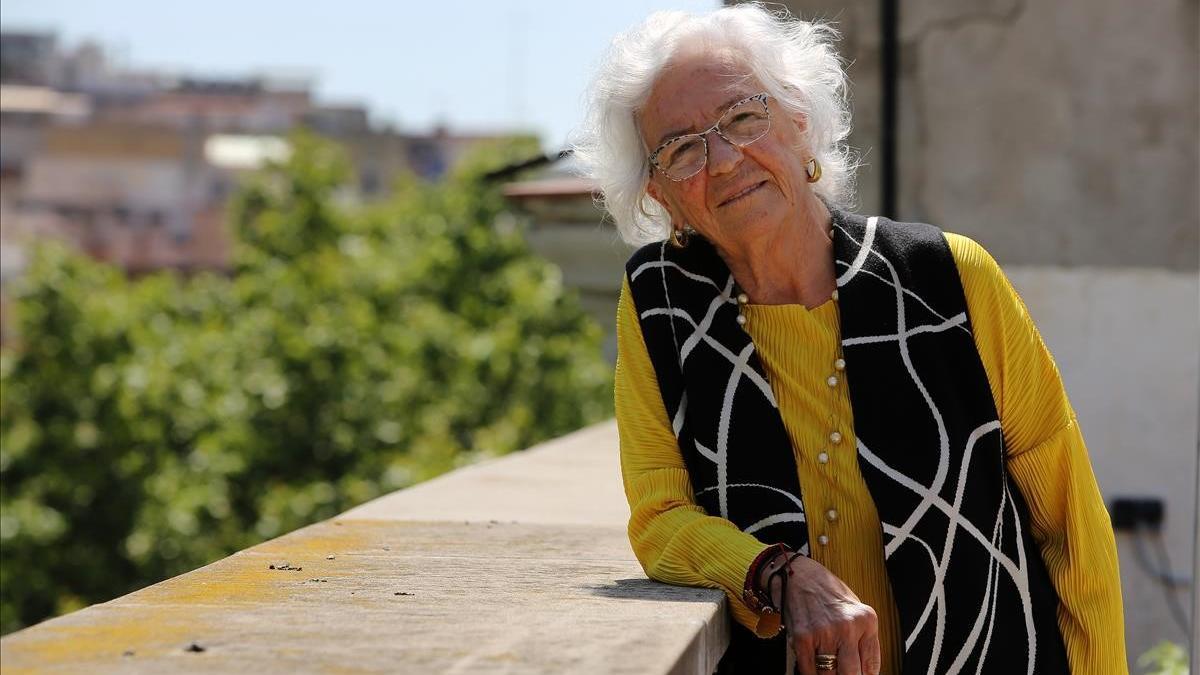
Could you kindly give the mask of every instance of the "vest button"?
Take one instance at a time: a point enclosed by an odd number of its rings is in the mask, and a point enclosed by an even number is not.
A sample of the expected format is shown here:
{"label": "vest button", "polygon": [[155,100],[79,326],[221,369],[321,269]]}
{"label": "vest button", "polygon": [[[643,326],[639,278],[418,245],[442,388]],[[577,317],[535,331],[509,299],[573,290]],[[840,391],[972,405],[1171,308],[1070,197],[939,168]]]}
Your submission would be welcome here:
{"label": "vest button", "polygon": [[826,381],[829,387],[835,387],[838,383],[838,379],[835,375],[830,375]]}
{"label": "vest button", "polygon": [[817,459],[819,463],[824,464],[829,461],[829,457],[826,452],[822,452],[818,454]]}
{"label": "vest button", "polygon": [[827,545],[829,542],[829,537],[825,535],[820,535],[818,538],[818,542],[822,545]]}
{"label": "vest button", "polygon": [[834,509],[829,509],[826,514],[827,519],[831,522],[835,521],[838,516],[838,512]]}
{"label": "vest button", "polygon": [[744,293],[740,293],[737,297],[737,301],[740,305],[744,305],[748,304],[748,296]]}
{"label": "vest button", "polygon": [[837,431],[832,431],[829,436],[830,441],[834,444],[840,443],[842,439],[842,434]]}
{"label": "vest button", "polygon": [[846,366],[845,360],[840,358],[835,360],[834,365],[835,370],[840,371],[844,371]]}
{"label": "vest button", "polygon": [[832,292],[831,296],[832,300],[837,301],[838,301],[839,297],[839,293],[836,289]]}
{"label": "vest button", "polygon": [[747,320],[745,316],[741,314],[739,314],[736,319],[736,322],[740,325],[738,326],[743,326],[746,324]]}

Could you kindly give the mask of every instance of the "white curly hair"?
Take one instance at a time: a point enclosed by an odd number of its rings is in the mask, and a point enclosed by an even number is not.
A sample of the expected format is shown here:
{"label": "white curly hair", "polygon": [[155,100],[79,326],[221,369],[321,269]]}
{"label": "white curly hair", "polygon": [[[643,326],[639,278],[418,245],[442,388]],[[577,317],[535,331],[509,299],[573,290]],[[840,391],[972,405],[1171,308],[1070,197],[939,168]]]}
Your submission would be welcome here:
{"label": "white curly hair", "polygon": [[851,122],[844,63],[832,45],[840,37],[834,28],[825,23],[795,19],[785,11],[774,12],[751,2],[700,14],[672,11],[657,12],[613,40],[588,90],[586,120],[577,131],[572,148],[583,172],[596,182],[606,207],[625,242],[635,245],[664,240],[672,231],[668,214],[646,192],[649,176],[646,151],[635,120],[661,71],[685,42],[699,37],[708,45],[731,47],[776,101],[789,111],[802,114],[807,120],[807,138],[810,149],[823,166],[822,179],[813,185],[818,196],[832,205],[849,205],[853,199],[856,156],[847,143]]}

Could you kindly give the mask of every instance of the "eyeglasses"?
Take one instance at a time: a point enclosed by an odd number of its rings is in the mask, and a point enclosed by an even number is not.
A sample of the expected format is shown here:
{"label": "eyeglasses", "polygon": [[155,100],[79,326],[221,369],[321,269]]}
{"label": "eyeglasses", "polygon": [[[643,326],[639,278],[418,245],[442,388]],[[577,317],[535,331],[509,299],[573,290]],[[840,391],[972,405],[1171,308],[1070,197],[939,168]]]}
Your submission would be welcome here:
{"label": "eyeglasses", "polygon": [[700,172],[707,163],[708,151],[706,138],[709,132],[714,131],[733,146],[744,147],[762,138],[770,130],[770,113],[767,103],[768,93],[761,93],[734,103],[713,126],[702,132],[682,135],[667,140],[649,155],[650,166],[659,170],[670,179],[677,182],[688,179]]}

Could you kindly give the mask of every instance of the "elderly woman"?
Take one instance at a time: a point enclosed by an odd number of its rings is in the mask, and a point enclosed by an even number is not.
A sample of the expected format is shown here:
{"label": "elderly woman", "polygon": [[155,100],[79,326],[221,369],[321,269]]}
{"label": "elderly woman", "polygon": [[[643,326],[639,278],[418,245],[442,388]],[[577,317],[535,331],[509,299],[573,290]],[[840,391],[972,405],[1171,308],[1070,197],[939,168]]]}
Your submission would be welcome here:
{"label": "elderly woman", "polygon": [[1125,673],[1121,600],[1114,539],[1079,428],[1050,355],[1017,294],[991,257],[972,240],[927,226],[846,212],[855,165],[845,143],[849,129],[844,73],[827,26],[790,19],[748,4],[700,16],[660,12],[616,40],[591,90],[591,111],[576,151],[599,184],[624,239],[645,245],[630,258],[619,304],[616,405],[631,544],[649,577],[663,582],[724,589],[737,624],[720,672],[791,672],[791,658],[800,673]]}

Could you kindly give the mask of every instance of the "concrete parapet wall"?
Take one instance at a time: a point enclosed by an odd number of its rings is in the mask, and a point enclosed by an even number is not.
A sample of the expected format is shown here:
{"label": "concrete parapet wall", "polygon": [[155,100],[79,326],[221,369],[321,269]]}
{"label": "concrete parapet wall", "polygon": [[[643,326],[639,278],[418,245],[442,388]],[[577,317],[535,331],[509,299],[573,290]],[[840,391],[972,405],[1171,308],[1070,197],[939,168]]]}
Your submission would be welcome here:
{"label": "concrete parapet wall", "polygon": [[720,591],[669,586],[647,580],[629,547],[625,529],[628,512],[620,484],[615,423],[607,422],[521,453],[476,465],[363,505],[335,519],[307,527],[154,586],[14,633],[0,642],[0,664],[7,675],[25,672],[140,672],[673,673],[711,673],[728,643],[729,625]]}

